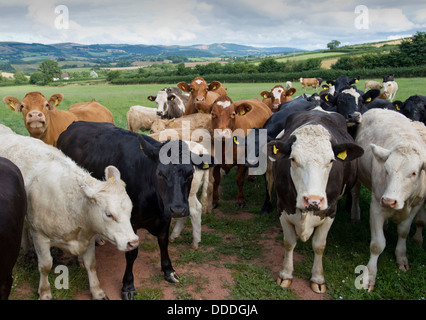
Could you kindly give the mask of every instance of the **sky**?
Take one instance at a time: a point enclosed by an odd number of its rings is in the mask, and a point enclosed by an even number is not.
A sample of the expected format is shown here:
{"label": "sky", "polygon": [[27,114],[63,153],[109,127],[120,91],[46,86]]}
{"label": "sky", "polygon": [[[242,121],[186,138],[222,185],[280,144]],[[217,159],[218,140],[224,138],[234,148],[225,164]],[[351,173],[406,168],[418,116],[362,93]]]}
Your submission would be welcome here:
{"label": "sky", "polygon": [[121,0],[0,0],[0,41],[12,41],[48,44],[66,42],[85,44],[137,44],[160,45],[187,45],[221,43],[234,43],[262,47],[290,47],[308,50],[326,49],[330,40],[337,40],[345,45],[396,39],[413,35],[418,31],[426,31],[426,6],[424,0],[373,0],[369,1],[351,0],[318,0],[314,1],[294,0]]}

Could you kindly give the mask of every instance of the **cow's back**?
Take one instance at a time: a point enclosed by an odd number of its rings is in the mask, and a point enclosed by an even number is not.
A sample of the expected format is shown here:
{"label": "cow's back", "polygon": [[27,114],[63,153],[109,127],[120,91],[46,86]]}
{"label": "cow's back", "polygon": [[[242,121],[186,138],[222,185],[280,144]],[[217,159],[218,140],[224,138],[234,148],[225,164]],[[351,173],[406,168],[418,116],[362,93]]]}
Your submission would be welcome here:
{"label": "cow's back", "polygon": [[253,109],[249,112],[244,115],[237,114],[235,121],[234,130],[239,129],[243,129],[247,136],[247,130],[257,127],[262,127],[268,119],[272,116],[272,112],[270,108],[266,104],[259,100],[260,99],[254,98],[256,99],[240,100],[235,102],[236,107],[243,103],[247,103],[252,105]]}
{"label": "cow's back", "polygon": [[81,121],[104,122],[114,123],[114,119],[111,111],[102,105],[95,101],[89,101],[91,102],[80,103],[70,106],[68,110],[71,113],[76,116],[76,119]]}

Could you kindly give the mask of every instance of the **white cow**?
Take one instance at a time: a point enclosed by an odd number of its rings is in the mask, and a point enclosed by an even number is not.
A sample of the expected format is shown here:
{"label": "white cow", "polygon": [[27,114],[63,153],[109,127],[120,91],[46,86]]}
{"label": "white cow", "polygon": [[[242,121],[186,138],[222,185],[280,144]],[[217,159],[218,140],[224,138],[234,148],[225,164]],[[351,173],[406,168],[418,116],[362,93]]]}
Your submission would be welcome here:
{"label": "white cow", "polygon": [[120,178],[120,173],[115,167],[110,166],[105,169],[105,181],[100,181],[96,179],[56,148],[46,144],[40,140],[15,134],[7,130],[5,126],[0,125],[0,155],[14,162],[19,168],[23,174],[28,201],[27,219],[37,255],[40,274],[40,281],[38,291],[40,299],[44,300],[52,298],[48,277],[52,264],[52,258],[50,252],[50,247],[55,246],[73,255],[81,256],[88,274],[91,294],[94,299],[108,299],[101,287],[96,273],[95,254],[95,239],[98,235],[116,245],[119,250],[126,251],[134,249],[138,246],[139,238],[134,232],[130,222],[132,203],[125,190],[125,184]]}
{"label": "white cow", "polygon": [[389,101],[391,101],[392,102],[395,97],[396,93],[398,89],[398,85],[397,82],[393,81],[388,81],[383,83],[383,91],[388,97]]}
{"label": "white cow", "polygon": [[133,132],[146,131],[150,130],[152,125],[155,120],[161,119],[157,112],[155,108],[146,107],[137,105],[130,107],[130,108],[126,115],[127,125],[127,129]]}
{"label": "white cow", "polygon": [[[370,206],[370,227],[371,231],[370,258],[367,266],[368,270],[368,283],[363,283],[370,291],[374,289],[377,270],[377,259],[385,247],[385,237],[383,231],[384,222],[389,218],[398,224],[398,240],[395,251],[397,264],[401,270],[405,271],[409,267],[406,252],[406,240],[412,221],[424,203],[426,188],[425,162],[426,158],[426,146],[417,130],[410,124],[410,120],[401,114],[393,111],[380,109],[371,109],[363,115],[363,120],[358,129],[356,141],[365,151],[359,162],[358,174],[360,182],[372,191],[372,198]],[[353,194],[354,202],[358,203],[359,187]],[[357,209],[359,215],[359,205]]]}

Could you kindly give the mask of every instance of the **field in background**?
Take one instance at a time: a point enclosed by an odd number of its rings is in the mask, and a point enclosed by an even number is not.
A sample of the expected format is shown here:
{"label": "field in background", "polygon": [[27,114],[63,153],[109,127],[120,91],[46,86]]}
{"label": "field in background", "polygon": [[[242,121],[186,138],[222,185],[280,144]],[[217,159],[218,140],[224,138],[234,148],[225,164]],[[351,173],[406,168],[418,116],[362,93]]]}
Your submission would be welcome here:
{"label": "field in background", "polygon": [[[246,206],[242,209],[234,207],[234,200],[236,195],[235,172],[232,172],[223,178],[220,206],[210,215],[203,217],[203,225],[209,231],[203,231],[200,249],[196,251],[189,249],[192,239],[191,228],[189,222],[182,238],[168,247],[180,246],[173,261],[180,268],[191,263],[210,263],[232,271],[233,282],[229,284],[230,299],[298,299],[292,290],[284,290],[275,284],[277,274],[271,270],[276,267],[263,264],[262,259],[270,249],[264,241],[281,229],[276,208],[270,214],[262,216],[258,215],[264,199],[264,184],[263,177],[256,177],[255,182],[245,184]],[[359,274],[354,273],[356,266],[367,264],[369,256],[369,242],[370,238],[368,216],[370,193],[363,188],[361,203],[361,220],[356,226],[349,222],[349,214],[344,211],[344,200],[339,205],[339,211],[329,234],[323,261],[328,290],[327,297],[333,299],[425,299],[425,268],[426,254],[424,248],[418,248],[412,243],[413,227],[407,241],[407,253],[411,269],[405,273],[396,268],[394,252],[397,238],[395,225],[390,222],[386,233],[387,245],[385,250],[379,258],[376,288],[372,294],[355,288],[354,281]],[[30,86],[0,87],[0,97],[10,95],[22,99],[27,92],[40,91],[48,98],[55,93],[65,94],[60,108],[65,109],[74,103],[95,99],[110,109],[114,115],[117,126],[126,128],[126,113],[131,105],[156,106],[147,99],[147,95],[155,95],[157,91],[169,85],[149,85],[105,85],[46,87]],[[37,289],[39,276],[36,263],[29,264],[21,256],[16,270],[13,299],[37,299]],[[260,91],[271,89],[276,83],[256,83],[252,84],[224,83],[230,97],[234,100],[260,97]],[[75,299],[77,295],[88,288],[85,268],[73,267],[70,272],[72,290],[53,290],[54,297],[58,299]],[[303,255],[303,261],[295,263],[295,276],[308,280],[313,261],[313,254],[310,241],[304,243],[298,242],[295,251]],[[414,94],[425,94],[426,78],[397,79],[400,88],[395,98],[402,101]],[[22,115],[11,111],[3,104],[0,108],[0,123],[7,125],[17,133],[28,135],[23,123]],[[187,288],[194,282],[198,283],[200,290],[207,290],[208,286],[205,279],[190,279],[188,275],[180,274],[183,280],[177,287],[176,299],[193,299],[194,297]],[[158,278],[147,281],[143,287],[137,288],[140,299],[161,299],[163,288],[155,289],[157,294],[149,295],[150,289],[162,282]],[[141,251],[157,250],[154,240],[152,246],[141,244]],[[271,240],[276,244],[282,245],[282,233]],[[303,93],[299,82],[293,84],[297,91],[296,96]],[[365,80],[361,80],[357,87],[363,90]],[[306,93],[311,94],[315,91],[308,87]],[[23,288],[30,292],[25,293],[15,288]],[[155,266],[159,271],[159,264],[154,261]],[[245,219],[239,218],[244,213]]]}

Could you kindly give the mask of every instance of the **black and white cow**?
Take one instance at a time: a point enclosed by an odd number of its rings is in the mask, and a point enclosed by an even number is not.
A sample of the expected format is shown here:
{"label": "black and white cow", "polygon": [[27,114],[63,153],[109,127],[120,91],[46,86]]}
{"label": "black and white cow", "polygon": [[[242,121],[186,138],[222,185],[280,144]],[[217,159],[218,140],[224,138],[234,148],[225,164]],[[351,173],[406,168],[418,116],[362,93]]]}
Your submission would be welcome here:
{"label": "black and white cow", "polygon": [[[161,268],[167,281],[172,282],[178,282],[179,277],[173,268],[168,253],[168,247],[169,229],[171,218],[187,217],[189,213],[188,198],[194,171],[194,165],[204,170],[210,168],[207,164],[213,162],[211,156],[201,158],[189,151],[187,144],[179,140],[174,140],[161,143],[145,135],[141,135],[119,128],[107,123],[80,122],[72,123],[61,135],[58,140],[58,148],[84,168],[91,172],[93,176],[101,178],[106,166],[114,165],[120,170],[121,178],[126,184],[126,190],[133,204],[131,222],[134,229],[145,228],[158,239],[161,255]],[[126,269],[123,280],[122,299],[133,299],[135,292],[132,269],[134,261],[138,254],[138,248],[130,252],[126,252]],[[167,162],[167,156],[173,162]]]}
{"label": "black and white cow", "polygon": [[357,158],[363,154],[363,149],[354,143],[353,138],[348,134],[345,120],[343,116],[334,112],[328,112],[317,108],[313,110],[291,114],[287,119],[284,132],[281,138],[267,143],[268,155],[274,159],[273,172],[276,186],[278,210],[281,214],[280,221],[283,229],[285,253],[283,267],[279,275],[278,282],[282,287],[290,287],[293,276],[293,253],[298,238],[306,242],[314,232],[312,243],[315,256],[312,270],[311,287],[314,292],[321,293],[326,291],[322,262],[322,258],[328,232],[335,218],[338,200],[355,185],[357,178]]}
{"label": "black and white cow", "polygon": [[176,87],[169,87],[162,90],[158,91],[156,96],[148,96],[148,100],[156,102],[157,106],[157,115],[161,116],[162,119],[170,119],[177,118],[183,116],[185,112],[185,108],[189,98],[189,96],[182,93],[180,89]]}
{"label": "black and white cow", "polygon": [[7,159],[0,157],[0,248],[0,255],[1,259],[0,268],[0,300],[7,300],[9,296],[13,281],[12,272],[14,266],[17,260],[20,249],[24,220],[27,208],[27,199],[22,174],[17,166]]}

